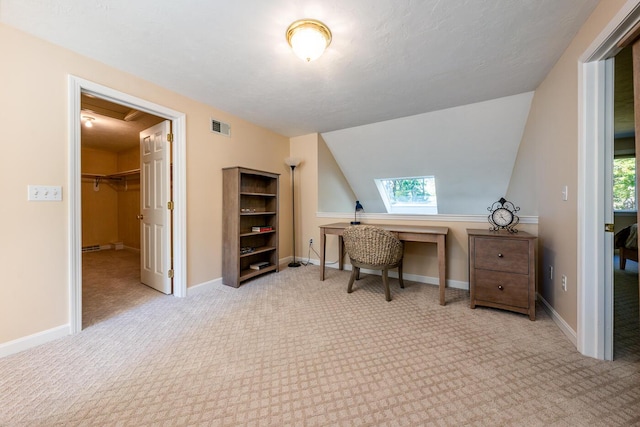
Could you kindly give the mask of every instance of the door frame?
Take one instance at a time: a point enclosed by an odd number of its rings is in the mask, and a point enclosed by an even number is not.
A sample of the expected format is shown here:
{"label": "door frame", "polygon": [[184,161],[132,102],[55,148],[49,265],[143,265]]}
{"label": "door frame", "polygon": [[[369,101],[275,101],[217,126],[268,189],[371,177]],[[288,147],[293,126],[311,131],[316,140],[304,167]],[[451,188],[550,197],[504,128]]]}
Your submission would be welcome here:
{"label": "door frame", "polygon": [[579,82],[578,208],[578,284],[577,315],[577,348],[582,354],[599,359],[611,360],[613,356],[613,279],[609,275],[612,268],[613,246],[606,243],[612,240],[612,236],[605,236],[604,223],[612,219],[612,204],[606,200],[610,197],[611,167],[608,163],[613,143],[613,130],[612,115],[613,62],[611,58],[620,51],[616,44],[640,21],[640,0],[629,0],[596,38],[578,61]]}
{"label": "door frame", "polygon": [[161,117],[172,121],[172,132],[174,136],[171,158],[173,169],[173,178],[172,183],[174,204],[172,237],[173,245],[173,266],[174,272],[173,295],[177,297],[187,297],[186,276],[186,255],[186,115],[183,113],[69,74],[68,80],[69,98],[68,110],[69,114],[69,167],[68,182],[69,214],[68,233],[69,263],[68,267],[69,285],[69,327],[71,335],[82,331],[82,227],[81,204],[81,93],[85,93]]}

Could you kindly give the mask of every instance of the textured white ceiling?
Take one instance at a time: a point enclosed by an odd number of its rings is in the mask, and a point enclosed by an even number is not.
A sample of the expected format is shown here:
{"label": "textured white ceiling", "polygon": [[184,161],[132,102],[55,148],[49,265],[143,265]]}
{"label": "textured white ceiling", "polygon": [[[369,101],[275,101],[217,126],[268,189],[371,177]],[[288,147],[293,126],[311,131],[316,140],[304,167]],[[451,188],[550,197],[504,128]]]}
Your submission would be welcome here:
{"label": "textured white ceiling", "polygon": [[[153,0],[0,0],[0,21],[183,94],[287,136],[330,131],[469,104],[534,90],[550,69],[596,5],[599,0],[392,0],[332,0],[304,1],[282,0],[197,1]],[[333,42],[323,57],[312,63],[305,63],[291,53],[284,37],[288,24],[299,18],[314,18],[326,22],[333,34]]]}

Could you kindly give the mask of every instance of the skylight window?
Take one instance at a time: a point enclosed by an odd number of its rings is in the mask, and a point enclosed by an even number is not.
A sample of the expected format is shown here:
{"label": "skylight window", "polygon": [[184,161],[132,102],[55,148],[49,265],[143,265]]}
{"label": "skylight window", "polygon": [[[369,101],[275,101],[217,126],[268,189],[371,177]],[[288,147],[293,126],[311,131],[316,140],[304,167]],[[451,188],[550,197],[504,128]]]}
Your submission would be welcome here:
{"label": "skylight window", "polygon": [[385,205],[388,213],[425,214],[438,214],[437,206],[435,176],[422,176],[420,177],[390,178],[385,178],[375,179],[378,190]]}

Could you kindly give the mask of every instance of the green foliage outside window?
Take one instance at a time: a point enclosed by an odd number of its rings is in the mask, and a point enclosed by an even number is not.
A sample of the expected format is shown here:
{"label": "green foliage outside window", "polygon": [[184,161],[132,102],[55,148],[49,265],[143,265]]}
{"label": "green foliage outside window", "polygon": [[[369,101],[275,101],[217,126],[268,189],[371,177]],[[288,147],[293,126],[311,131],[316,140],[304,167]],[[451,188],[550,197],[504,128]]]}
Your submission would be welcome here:
{"label": "green foliage outside window", "polygon": [[381,180],[384,186],[390,202],[392,205],[398,203],[407,203],[416,204],[427,203],[429,199],[435,192],[433,177],[418,177],[416,178],[390,179]]}
{"label": "green foliage outside window", "polygon": [[618,158],[614,159],[613,172],[614,177],[613,192],[613,200],[614,210],[636,210],[636,179],[635,166],[636,168],[635,158]]}
{"label": "green foliage outside window", "polygon": [[419,176],[417,177],[395,178],[382,178],[374,179],[383,202],[388,213],[407,214],[430,215],[438,213],[437,202],[435,176]]}

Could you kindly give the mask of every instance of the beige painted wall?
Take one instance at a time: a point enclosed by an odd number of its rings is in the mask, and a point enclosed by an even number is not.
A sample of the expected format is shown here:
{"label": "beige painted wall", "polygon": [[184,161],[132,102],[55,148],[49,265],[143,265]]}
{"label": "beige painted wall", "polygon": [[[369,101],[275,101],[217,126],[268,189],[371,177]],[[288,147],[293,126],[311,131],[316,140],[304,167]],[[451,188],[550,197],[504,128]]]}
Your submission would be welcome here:
{"label": "beige painted wall", "polygon": [[537,158],[534,145],[520,143],[518,151],[505,197],[506,199],[514,202],[521,209],[520,212],[524,212],[533,215],[538,215],[538,205],[537,188],[535,182],[537,164],[536,162]]}
{"label": "beige painted wall", "polygon": [[[139,175],[126,176],[126,181],[116,181],[102,180],[99,184],[96,191],[93,178],[83,178],[81,187],[82,195],[82,246],[105,245],[116,242],[121,242],[129,248],[140,249],[140,221],[136,218],[140,211],[140,179]],[[110,151],[83,147],[81,152],[82,172],[90,174],[110,174],[139,169],[139,149],[136,148],[117,153]]]}
{"label": "beige painted wall", "polygon": [[[140,249],[140,220],[136,217],[140,212],[140,174],[126,177],[126,186],[120,185],[118,193],[118,241],[121,241],[127,248]],[[118,171],[121,172],[135,170],[140,168],[140,149],[138,147],[124,151],[118,153]]]}
{"label": "beige painted wall", "polygon": [[348,208],[355,205],[356,196],[342,172],[334,157],[320,134],[319,134],[318,139],[318,211],[323,212],[348,212]]}
{"label": "beige painted wall", "polygon": [[[536,166],[535,183],[538,202],[540,270],[546,272],[550,265],[554,265],[554,280],[550,280],[547,274],[542,274],[539,283],[539,289],[542,296],[568,324],[573,330],[577,330],[577,279],[577,229],[578,139],[579,124],[578,120],[579,58],[626,2],[622,0],[608,0],[601,2],[548,75],[536,90],[522,142],[524,152],[530,153]],[[564,273],[568,279],[568,290],[564,292],[558,279]],[[569,201],[562,201],[561,190],[565,184],[569,187]]]}
{"label": "beige painted wall", "polygon": [[[104,180],[99,183],[95,192],[94,180],[90,178],[82,178],[81,190],[82,206],[82,246],[102,245],[117,241],[118,237],[118,201],[119,195],[116,186],[112,183]],[[81,173],[96,174],[111,174],[117,172],[117,163],[118,157],[116,153],[108,151],[89,148],[81,148]]]}
{"label": "beige painted wall", "polygon": [[[0,25],[0,55],[2,62],[0,85],[0,125],[3,130],[3,154],[0,158],[0,180],[4,196],[3,205],[12,209],[3,209],[0,253],[5,283],[0,301],[0,344],[69,324],[69,202],[65,194],[69,180],[68,78],[71,74],[186,114],[187,212],[187,283],[189,287],[221,278],[221,237],[222,167],[239,165],[289,175],[283,159],[289,155],[289,139],[211,107],[26,34],[5,25]],[[27,202],[26,197],[28,184],[63,186],[63,202]],[[291,235],[286,225],[291,223],[290,211],[282,209],[281,226],[282,257],[289,255]],[[232,138],[215,135],[209,131],[209,120],[211,116],[231,124]],[[290,192],[282,191],[282,207],[290,206]],[[38,117],[38,126],[33,125],[33,117]]]}
{"label": "beige painted wall", "polygon": [[629,226],[637,222],[637,214],[634,210],[634,212],[614,213],[614,228],[616,233]]}

